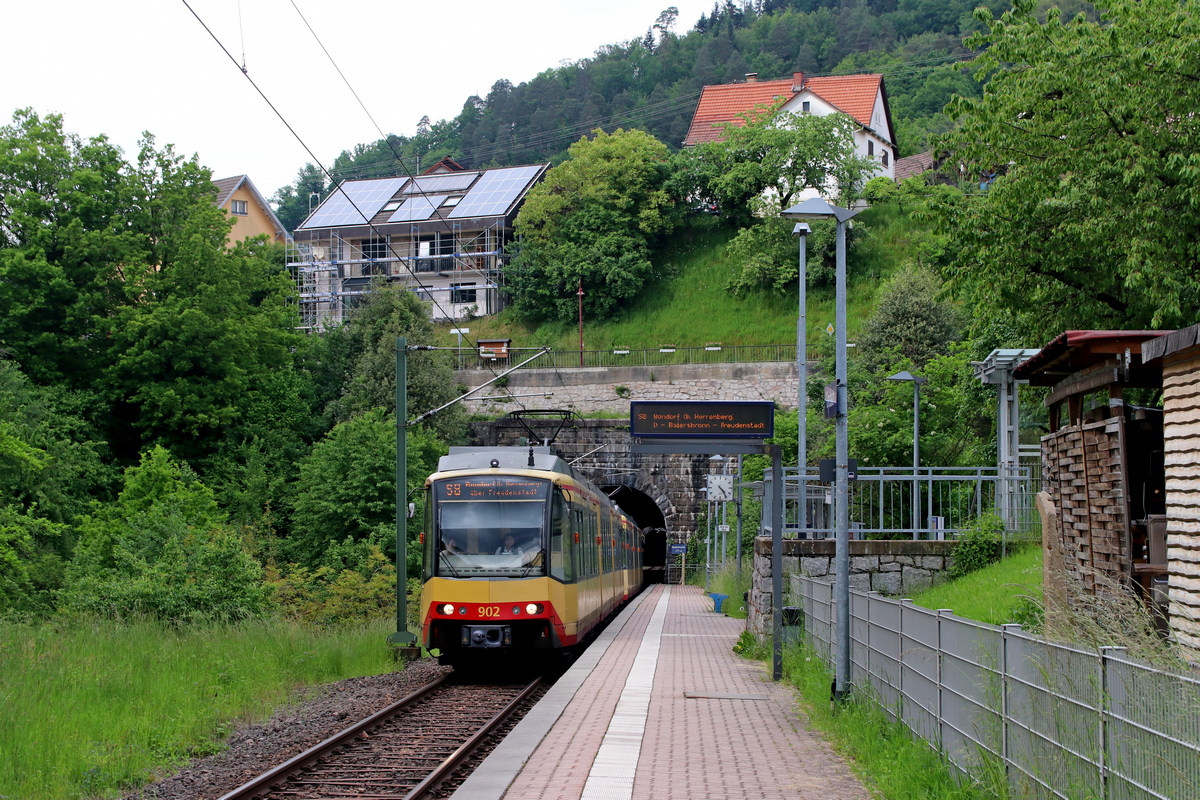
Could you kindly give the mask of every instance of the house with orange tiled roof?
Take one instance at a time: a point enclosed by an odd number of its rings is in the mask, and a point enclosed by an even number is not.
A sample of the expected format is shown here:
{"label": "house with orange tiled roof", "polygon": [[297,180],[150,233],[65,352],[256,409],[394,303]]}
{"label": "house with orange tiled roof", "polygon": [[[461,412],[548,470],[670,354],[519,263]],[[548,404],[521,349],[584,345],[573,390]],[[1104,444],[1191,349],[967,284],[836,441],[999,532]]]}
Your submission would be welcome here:
{"label": "house with orange tiled roof", "polygon": [[790,79],[759,81],[755,73],[747,74],[745,83],[704,86],[687,136],[683,143],[685,147],[723,140],[725,124],[744,125],[744,115],[758,108],[777,108],[784,113],[825,115],[841,112],[853,119],[859,126],[855,133],[856,154],[875,160],[878,165],[876,174],[895,179],[894,166],[897,154],[893,127],[882,74],[869,74],[808,77],[797,71]]}

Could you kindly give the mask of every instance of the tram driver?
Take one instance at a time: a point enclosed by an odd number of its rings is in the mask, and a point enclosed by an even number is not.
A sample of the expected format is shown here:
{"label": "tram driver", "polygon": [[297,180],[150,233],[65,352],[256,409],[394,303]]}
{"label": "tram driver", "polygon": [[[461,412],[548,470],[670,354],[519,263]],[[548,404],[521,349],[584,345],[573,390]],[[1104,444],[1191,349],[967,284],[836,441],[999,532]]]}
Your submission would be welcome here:
{"label": "tram driver", "polygon": [[523,555],[523,550],[516,543],[513,533],[506,533],[503,538],[503,542],[495,551],[495,555]]}

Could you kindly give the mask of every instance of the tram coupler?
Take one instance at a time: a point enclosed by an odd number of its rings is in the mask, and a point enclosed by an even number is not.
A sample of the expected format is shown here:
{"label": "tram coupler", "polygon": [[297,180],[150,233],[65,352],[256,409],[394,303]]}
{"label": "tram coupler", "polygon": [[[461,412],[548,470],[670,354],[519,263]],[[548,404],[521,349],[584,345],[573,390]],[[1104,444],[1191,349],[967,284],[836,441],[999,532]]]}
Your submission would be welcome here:
{"label": "tram coupler", "polygon": [[510,647],[512,643],[512,635],[511,626],[505,625],[462,625],[461,646],[469,648],[491,648]]}

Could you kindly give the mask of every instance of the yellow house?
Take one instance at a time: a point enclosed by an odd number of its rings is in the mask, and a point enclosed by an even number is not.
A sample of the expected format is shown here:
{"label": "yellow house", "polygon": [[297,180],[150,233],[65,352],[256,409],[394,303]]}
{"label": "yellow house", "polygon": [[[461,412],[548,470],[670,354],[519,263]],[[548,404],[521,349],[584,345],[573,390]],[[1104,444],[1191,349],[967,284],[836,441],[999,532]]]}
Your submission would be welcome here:
{"label": "yellow house", "polygon": [[216,205],[224,210],[234,218],[234,225],[229,235],[229,245],[264,233],[274,242],[283,243],[288,235],[283,225],[246,174],[213,181],[218,190]]}

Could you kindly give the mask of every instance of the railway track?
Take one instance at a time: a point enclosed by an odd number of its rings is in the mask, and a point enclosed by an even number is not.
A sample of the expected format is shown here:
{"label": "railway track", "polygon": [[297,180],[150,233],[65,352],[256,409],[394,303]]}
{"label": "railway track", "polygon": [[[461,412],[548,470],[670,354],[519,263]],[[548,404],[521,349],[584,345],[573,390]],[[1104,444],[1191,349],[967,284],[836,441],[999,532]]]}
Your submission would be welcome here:
{"label": "railway track", "polygon": [[223,796],[220,800],[305,800],[344,798],[363,800],[414,800],[441,796],[443,786],[456,781],[456,773],[519,712],[530,706],[540,693],[541,679],[524,686],[460,685],[445,676]]}

